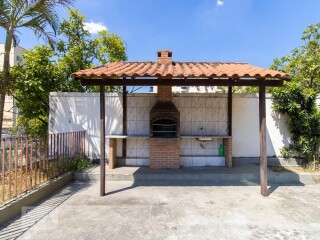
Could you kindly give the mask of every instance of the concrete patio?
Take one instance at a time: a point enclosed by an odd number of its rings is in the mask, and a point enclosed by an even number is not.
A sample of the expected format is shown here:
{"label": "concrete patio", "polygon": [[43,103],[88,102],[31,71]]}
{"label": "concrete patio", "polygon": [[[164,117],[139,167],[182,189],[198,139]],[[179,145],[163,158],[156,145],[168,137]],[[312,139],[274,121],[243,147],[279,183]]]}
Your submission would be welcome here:
{"label": "concrete patio", "polygon": [[99,197],[99,182],[94,182],[84,183],[75,182],[58,192],[52,197],[33,207],[23,209],[23,216],[19,218],[0,230],[0,239],[122,239],[264,239],[319,239],[320,229],[320,208],[319,203],[320,185],[296,186],[271,186],[269,190],[271,194],[266,198],[258,194],[260,186],[175,186],[167,182],[167,186],[154,184],[138,185],[128,181],[121,181],[107,182],[106,186],[107,196]]}

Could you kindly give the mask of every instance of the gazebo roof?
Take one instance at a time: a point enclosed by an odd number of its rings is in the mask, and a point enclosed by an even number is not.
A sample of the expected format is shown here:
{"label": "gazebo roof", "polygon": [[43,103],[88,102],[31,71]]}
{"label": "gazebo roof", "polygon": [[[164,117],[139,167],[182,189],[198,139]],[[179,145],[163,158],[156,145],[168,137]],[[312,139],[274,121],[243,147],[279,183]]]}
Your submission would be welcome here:
{"label": "gazebo roof", "polygon": [[224,62],[173,62],[168,63],[150,62],[109,62],[99,67],[77,71],[70,76],[80,79],[106,79],[118,77],[125,78],[136,78],[141,77],[145,78],[149,77],[156,78],[186,78],[190,79],[195,78],[222,78],[237,79],[250,78],[261,79],[270,78],[282,80],[289,80],[291,79],[290,75],[282,72],[258,67],[246,63]]}

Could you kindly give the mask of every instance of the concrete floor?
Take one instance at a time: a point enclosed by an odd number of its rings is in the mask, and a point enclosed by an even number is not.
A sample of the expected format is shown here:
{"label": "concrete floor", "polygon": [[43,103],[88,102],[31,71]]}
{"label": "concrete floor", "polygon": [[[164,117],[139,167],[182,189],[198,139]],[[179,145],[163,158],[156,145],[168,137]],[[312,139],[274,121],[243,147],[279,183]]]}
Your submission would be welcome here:
{"label": "concrete floor", "polygon": [[253,239],[320,239],[320,185],[271,187],[269,197],[263,197],[259,194],[260,186],[178,186],[142,185],[132,187],[132,182],[107,182],[108,195],[104,197],[99,197],[99,182],[91,182],[89,183],[73,183],[53,196],[34,207],[28,209],[24,215],[0,231],[0,239],[16,238],[21,239],[129,239]]}

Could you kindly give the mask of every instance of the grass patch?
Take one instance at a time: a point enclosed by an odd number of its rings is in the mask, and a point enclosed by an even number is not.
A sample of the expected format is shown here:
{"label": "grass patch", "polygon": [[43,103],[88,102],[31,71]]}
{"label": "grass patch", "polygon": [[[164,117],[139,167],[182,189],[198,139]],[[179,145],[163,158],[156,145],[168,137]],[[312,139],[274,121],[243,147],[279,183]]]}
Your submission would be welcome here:
{"label": "grass patch", "polygon": [[314,170],[314,166],[312,169],[309,165],[303,166],[305,167],[299,166],[275,166],[269,165],[268,167],[271,171],[279,173],[283,172],[300,173],[320,173],[319,169]]}

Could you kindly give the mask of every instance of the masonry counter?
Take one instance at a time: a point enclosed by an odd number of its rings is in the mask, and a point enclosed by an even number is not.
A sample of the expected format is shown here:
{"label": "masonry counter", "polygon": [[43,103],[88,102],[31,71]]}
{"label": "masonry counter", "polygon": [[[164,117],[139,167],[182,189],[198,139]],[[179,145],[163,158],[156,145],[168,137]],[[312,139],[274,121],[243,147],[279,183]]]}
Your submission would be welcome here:
{"label": "masonry counter", "polygon": [[[202,142],[208,142],[213,141],[217,139],[221,139],[223,144],[224,150],[225,166],[229,168],[233,167],[232,166],[232,136],[222,135],[182,135],[179,137],[182,141],[188,139],[196,140],[197,141],[201,143]],[[109,139],[109,168],[111,169],[115,168],[117,161],[117,141],[126,139],[128,140],[132,139],[141,140],[145,140],[149,141],[150,138],[153,138],[148,135],[108,135],[105,137]],[[189,156],[180,153],[180,157],[197,157],[196,155],[192,154]],[[141,156],[136,156],[137,159]]]}

